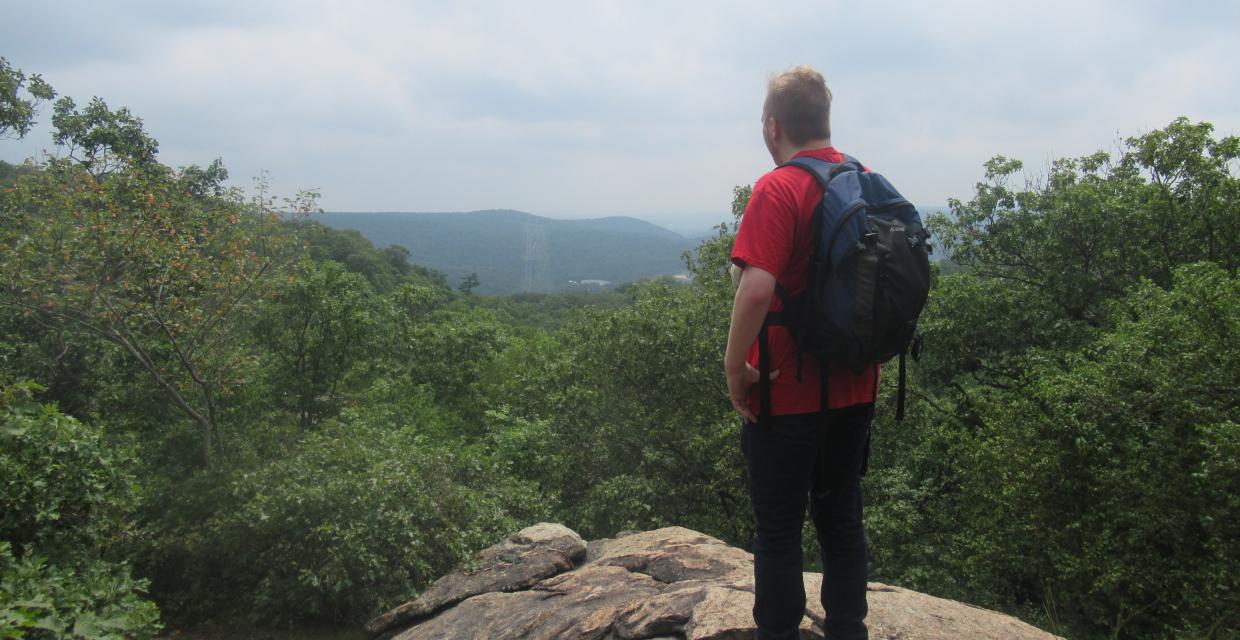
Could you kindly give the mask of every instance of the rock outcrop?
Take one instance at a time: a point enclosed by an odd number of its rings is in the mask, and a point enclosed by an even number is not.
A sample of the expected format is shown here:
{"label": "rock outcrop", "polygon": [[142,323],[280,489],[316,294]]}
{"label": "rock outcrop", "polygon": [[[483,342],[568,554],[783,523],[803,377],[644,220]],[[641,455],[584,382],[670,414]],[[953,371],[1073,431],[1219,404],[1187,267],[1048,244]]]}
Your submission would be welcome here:
{"label": "rock outcrop", "polygon": [[[417,598],[369,622],[366,628],[373,638],[385,640],[475,640],[609,639],[692,640],[752,638],[753,570],[752,555],[703,534],[677,526],[586,543],[566,526],[546,523],[532,526],[481,552],[468,569],[443,577]],[[871,638],[875,640],[934,640],[985,639],[1048,640],[1056,638],[1013,617],[895,587],[871,582],[869,592]],[[816,599],[822,575],[806,572],[807,610],[801,628],[803,638],[822,638],[823,609]]]}

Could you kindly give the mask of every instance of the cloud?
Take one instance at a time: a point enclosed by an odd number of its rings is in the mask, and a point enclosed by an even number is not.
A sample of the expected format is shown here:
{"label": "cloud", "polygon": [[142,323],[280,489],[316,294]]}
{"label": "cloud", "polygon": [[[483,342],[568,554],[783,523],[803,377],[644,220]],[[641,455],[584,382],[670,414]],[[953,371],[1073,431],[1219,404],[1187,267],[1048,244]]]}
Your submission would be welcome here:
{"label": "cloud", "polygon": [[[265,168],[281,191],[318,186],[327,208],[358,210],[460,210],[507,206],[552,215],[726,216],[733,185],[751,182],[771,165],[757,131],[766,74],[806,62],[823,70],[837,97],[833,115],[837,144],[886,173],[914,200],[932,205],[969,194],[985,158],[998,153],[1024,158],[1031,167],[1051,156],[1077,155],[1108,147],[1116,138],[1163,126],[1178,114],[1214,121],[1222,134],[1237,130],[1239,95],[1228,66],[1240,50],[1230,30],[1240,9],[1232,3],[1195,3],[1193,12],[1156,2],[922,3],[548,2],[322,2],[299,3],[28,3],[13,7],[0,35],[11,64],[45,76],[58,90],[81,99],[97,94],[142,116],[170,164],[204,163],[222,156],[239,183]],[[29,141],[0,147],[0,157],[15,159],[48,144],[37,131]]]}

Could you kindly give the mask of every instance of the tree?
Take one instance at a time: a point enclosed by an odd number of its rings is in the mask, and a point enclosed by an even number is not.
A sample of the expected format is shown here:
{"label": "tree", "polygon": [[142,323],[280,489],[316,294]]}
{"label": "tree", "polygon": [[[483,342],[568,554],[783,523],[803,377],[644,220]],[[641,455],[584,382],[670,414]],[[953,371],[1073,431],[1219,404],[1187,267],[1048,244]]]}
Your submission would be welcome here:
{"label": "tree", "polygon": [[1056,303],[1068,319],[1097,326],[1104,320],[1103,300],[1121,296],[1143,276],[1166,288],[1175,266],[1203,260],[1215,262],[1233,271],[1240,265],[1240,180],[1232,171],[1240,155],[1240,137],[1212,138],[1213,125],[1180,118],[1164,129],[1128,139],[1118,158],[1106,152],[1053,162],[1044,181],[1029,181],[1022,190],[1008,184],[1023,164],[999,155],[986,163],[986,182],[977,184],[975,197],[968,202],[950,200],[951,216],[933,215],[932,224],[951,260],[970,268],[975,275],[1027,287]]}
{"label": "tree", "polygon": [[102,426],[83,423],[29,397],[37,385],[21,383],[0,389],[0,629],[0,637],[39,640],[68,637],[95,640],[114,638],[152,638],[159,629],[157,606],[142,597],[147,581],[132,578],[129,567],[118,557],[135,532],[133,517],[136,495],[131,458],[107,446]]}
{"label": "tree", "polygon": [[1000,156],[986,164],[986,177],[968,202],[953,201],[951,216],[933,216],[932,223],[949,256],[968,271],[938,278],[920,325],[928,346],[910,381],[916,400],[904,425],[880,417],[875,424],[869,512],[876,578],[1020,613],[1073,637],[1231,637],[1240,623],[1225,601],[1238,587],[1217,568],[1235,565],[1240,524],[1233,512],[1237,488],[1235,407],[1237,277],[1240,224],[1235,167],[1240,145],[1235,137],[1213,138],[1211,125],[1179,119],[1164,129],[1128,139],[1120,151],[1055,162],[1044,179],[1010,186],[1022,164]]}
{"label": "tree", "polygon": [[364,276],[377,293],[387,295],[403,284],[426,285],[447,289],[445,277],[442,273],[409,262],[410,254],[407,248],[397,245],[391,245],[381,250],[377,249],[356,230],[335,229],[310,220],[289,220],[288,224],[305,243],[310,257],[316,261],[331,260],[342,264],[349,270]]}
{"label": "tree", "polygon": [[[610,536],[623,529],[679,525],[695,528],[738,544],[748,544],[751,537],[741,455],[736,445],[737,423],[726,397],[722,367],[732,290],[728,271],[735,224],[719,226],[717,236],[684,257],[695,278],[691,286],[649,280],[630,287],[633,303],[619,308],[592,307],[568,322],[553,340],[525,340],[501,355],[494,365],[507,375],[490,377],[483,386],[490,404],[486,420],[496,447],[512,456],[518,467],[552,493],[559,517],[588,536]],[[743,212],[750,190],[737,188],[733,211]]]}
{"label": "tree", "polygon": [[484,309],[441,308],[422,315],[408,315],[409,310],[417,314],[417,288],[410,288],[399,299],[398,313],[394,324],[388,349],[396,374],[415,384],[424,385],[442,406],[450,407],[468,415],[480,414],[474,388],[491,361],[511,340],[511,331],[497,320],[494,313]]}
{"label": "tree", "polygon": [[[1113,638],[1189,636],[1211,638],[1233,637],[1240,628],[1240,613],[1229,603],[1240,584],[1231,568],[1240,563],[1240,513],[1235,509],[1240,488],[1240,402],[1232,390],[1240,386],[1240,281],[1215,264],[1201,263],[1176,268],[1171,288],[1164,289],[1147,280],[1110,306],[1106,329],[1085,347],[1069,353],[1045,353],[1032,359],[1022,388],[978,390],[972,406],[977,418],[965,429],[947,429],[940,423],[921,427],[938,433],[921,435],[954,469],[939,476],[955,485],[949,492],[925,495],[918,517],[940,533],[915,541],[916,546],[934,539],[939,562],[952,584],[972,601],[1030,605],[1042,608],[1053,624],[1104,633]],[[906,545],[885,553],[884,562],[912,568]]]}
{"label": "tree", "polygon": [[[97,99],[82,114],[64,97],[57,105],[55,139],[71,148],[71,158],[51,160],[0,193],[0,271],[6,284],[0,291],[0,304],[12,306],[50,327],[92,334],[118,347],[149,375],[156,388],[199,427],[201,462],[209,468],[220,451],[221,401],[231,388],[242,383],[250,361],[244,349],[237,349],[238,328],[250,320],[255,300],[269,288],[287,262],[289,237],[280,233],[273,201],[265,196],[246,203],[238,192],[223,187],[227,174],[220,163],[173,171],[153,159],[157,144],[141,131],[141,122],[123,110],[111,112]],[[285,208],[301,214],[315,209],[313,192],[285,202]]]}
{"label": "tree", "polygon": [[20,139],[26,135],[34,124],[38,103],[55,98],[55,92],[37,73],[27,76],[21,71],[12,68],[4,57],[0,57],[0,138],[14,136]]}
{"label": "tree", "polygon": [[462,279],[457,289],[467,296],[472,293],[474,289],[480,285],[480,281],[476,272],[472,272],[461,278]]}
{"label": "tree", "polygon": [[67,151],[69,156],[94,177],[100,179],[115,171],[129,167],[138,168],[154,163],[159,143],[145,133],[140,120],[123,107],[116,110],[110,110],[102,99],[96,97],[80,112],[71,98],[65,95],[55,102],[52,121],[54,142]]}
{"label": "tree", "polygon": [[346,271],[339,263],[328,261],[318,264],[307,261],[297,271],[294,282],[278,289],[261,311],[256,330],[260,342],[272,355],[273,363],[268,374],[276,401],[295,413],[302,428],[309,428],[335,413],[346,376],[364,361],[376,358],[375,348],[379,342],[378,328],[385,320],[384,308],[366,280],[360,275]]}
{"label": "tree", "polygon": [[425,434],[442,431],[440,411],[422,397],[406,395],[395,425],[388,421],[387,407],[363,406],[324,422],[319,429],[304,434],[295,450],[231,477],[222,490],[227,502],[198,521],[173,521],[164,553],[181,561],[153,585],[198,615],[249,619],[266,624],[308,620],[357,624],[403,601],[502,536],[545,517],[542,497],[531,484],[511,477],[489,451],[456,439],[434,440]]}

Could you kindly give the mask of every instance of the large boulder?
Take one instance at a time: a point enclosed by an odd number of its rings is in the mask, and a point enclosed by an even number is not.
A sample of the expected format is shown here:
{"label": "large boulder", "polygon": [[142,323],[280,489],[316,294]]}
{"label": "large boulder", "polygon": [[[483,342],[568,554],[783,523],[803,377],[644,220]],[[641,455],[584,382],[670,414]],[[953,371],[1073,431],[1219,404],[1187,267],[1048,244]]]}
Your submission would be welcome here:
{"label": "large boulder", "polygon": [[[389,640],[492,640],[543,639],[622,640],[683,638],[689,640],[753,638],[753,555],[703,534],[677,526],[586,543],[574,532],[560,525],[544,523],[530,527],[481,552],[467,569],[443,577],[417,598],[369,622],[366,629],[373,637]],[[895,587],[871,582],[868,595],[872,640],[938,640],[979,639],[1050,640],[1056,638],[1013,617]],[[823,610],[811,594],[801,627],[803,638],[822,638]],[[805,573],[806,594],[819,593],[821,574]]]}
{"label": "large boulder", "polygon": [[371,620],[365,629],[373,635],[383,633],[412,621],[426,618],[467,599],[487,594],[525,591],[533,588],[543,580],[573,569],[585,556],[586,544],[577,533],[559,524],[543,523],[527,528],[480,552],[471,567],[443,577],[417,598]]}

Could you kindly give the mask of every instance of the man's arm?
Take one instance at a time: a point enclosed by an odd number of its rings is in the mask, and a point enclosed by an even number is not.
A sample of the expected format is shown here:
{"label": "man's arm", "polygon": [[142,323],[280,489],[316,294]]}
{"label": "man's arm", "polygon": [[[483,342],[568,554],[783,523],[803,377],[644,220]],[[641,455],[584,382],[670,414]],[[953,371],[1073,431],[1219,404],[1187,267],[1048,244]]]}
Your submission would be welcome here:
{"label": "man's arm", "polygon": [[[750,387],[759,380],[759,372],[745,362],[745,358],[763,323],[774,291],[776,280],[775,276],[765,270],[752,266],[746,266],[742,272],[735,296],[724,362],[730,397],[733,406],[744,419],[750,422],[757,422],[748,406],[747,397]],[[778,370],[771,373],[772,380],[777,376]]]}

